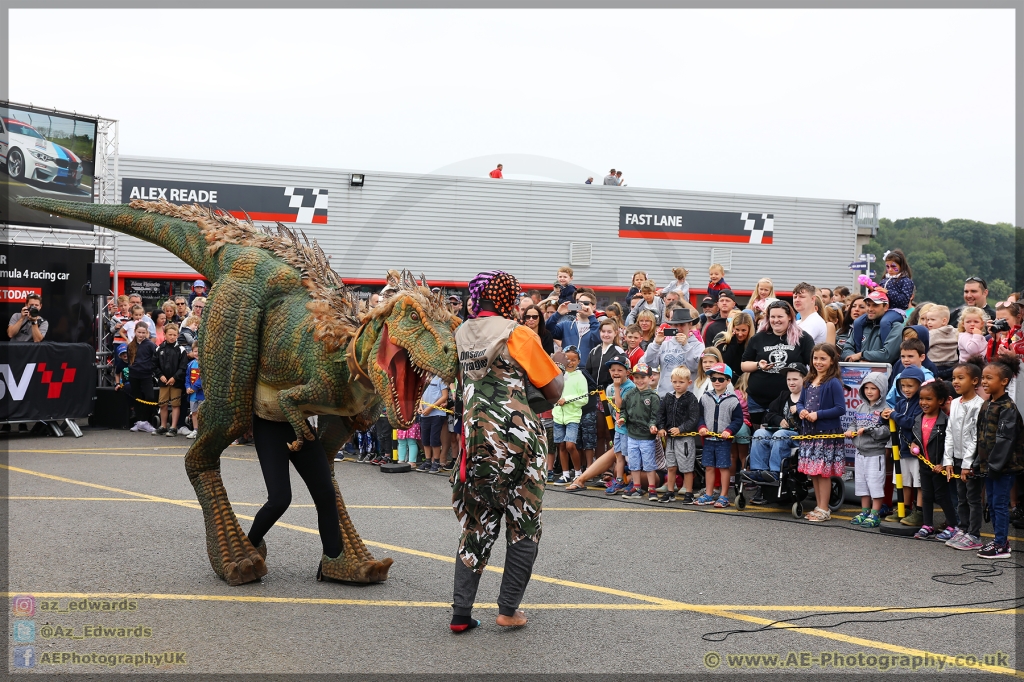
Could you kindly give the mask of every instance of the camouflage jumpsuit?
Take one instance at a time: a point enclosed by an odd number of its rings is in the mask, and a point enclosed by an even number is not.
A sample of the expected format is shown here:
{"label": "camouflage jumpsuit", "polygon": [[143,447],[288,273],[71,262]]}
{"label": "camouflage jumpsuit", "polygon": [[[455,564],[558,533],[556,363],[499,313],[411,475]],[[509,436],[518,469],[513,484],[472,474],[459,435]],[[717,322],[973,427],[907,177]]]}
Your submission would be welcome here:
{"label": "camouflage jumpsuit", "polygon": [[477,573],[483,571],[499,533],[502,515],[506,521],[506,541],[511,545],[523,539],[539,542],[542,530],[541,508],[545,479],[546,436],[539,419],[528,405],[525,386],[527,373],[509,354],[505,341],[517,323],[500,317],[487,317],[466,321],[456,333],[463,387],[464,418],[463,426],[466,443],[466,481],[459,481],[459,466],[453,470],[453,507],[463,529],[458,552],[465,565]]}

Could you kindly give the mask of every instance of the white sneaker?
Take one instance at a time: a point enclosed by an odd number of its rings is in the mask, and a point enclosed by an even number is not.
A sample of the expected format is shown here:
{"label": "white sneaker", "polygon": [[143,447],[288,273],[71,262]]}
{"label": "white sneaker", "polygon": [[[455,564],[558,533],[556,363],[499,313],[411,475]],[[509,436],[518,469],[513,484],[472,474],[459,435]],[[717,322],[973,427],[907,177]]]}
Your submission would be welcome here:
{"label": "white sneaker", "polygon": [[196,439],[198,431],[197,430],[193,430],[185,437],[188,439]]}
{"label": "white sneaker", "polygon": [[179,435],[188,436],[191,434],[191,430],[186,426],[183,426],[179,428],[177,432]]}
{"label": "white sneaker", "polygon": [[139,432],[140,430],[140,425],[144,422],[138,421],[130,428],[130,431],[135,432]]}
{"label": "white sneaker", "polygon": [[139,431],[152,434],[156,432],[156,428],[150,423],[145,421],[142,421],[137,424]]}

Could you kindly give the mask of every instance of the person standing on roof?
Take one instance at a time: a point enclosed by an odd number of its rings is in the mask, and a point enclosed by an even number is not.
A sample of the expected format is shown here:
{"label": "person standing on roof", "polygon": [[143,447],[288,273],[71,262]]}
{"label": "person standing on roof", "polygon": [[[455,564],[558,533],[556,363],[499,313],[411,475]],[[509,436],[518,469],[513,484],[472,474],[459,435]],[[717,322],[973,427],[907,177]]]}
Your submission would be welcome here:
{"label": "person standing on roof", "polygon": [[496,179],[502,179],[503,177],[502,171],[503,165],[499,163],[495,169],[490,172],[489,177]]}

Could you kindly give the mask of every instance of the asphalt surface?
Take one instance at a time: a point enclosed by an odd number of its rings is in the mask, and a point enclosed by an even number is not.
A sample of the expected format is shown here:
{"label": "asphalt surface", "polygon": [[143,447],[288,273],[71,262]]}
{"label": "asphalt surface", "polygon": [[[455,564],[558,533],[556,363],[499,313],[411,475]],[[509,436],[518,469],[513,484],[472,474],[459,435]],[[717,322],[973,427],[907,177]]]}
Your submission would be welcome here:
{"label": "asphalt surface", "polygon": [[[792,520],[788,509],[715,511],[606,498],[599,490],[573,495],[549,485],[544,500],[544,536],[524,605],[531,622],[521,630],[503,630],[494,624],[500,573],[486,571],[477,598],[482,628],[457,637],[448,632],[454,555],[460,530],[449,505],[451,489],[445,476],[414,473],[387,476],[370,464],[337,463],[338,482],[357,528],[375,556],[396,559],[386,584],[359,586],[314,581],[321,551],[311,499],[298,477],[293,475],[293,505],[267,537],[269,574],[259,583],[230,588],[215,576],[206,557],[202,516],[184,471],[183,456],[191,441],[117,431],[87,430],[82,439],[19,435],[8,439],[9,595],[35,595],[35,613],[9,614],[9,620],[34,621],[35,641],[12,644],[34,646],[35,667],[17,672],[107,673],[115,670],[94,663],[41,663],[44,653],[185,653],[176,665],[140,665],[134,672],[223,673],[646,673],[707,675],[741,671],[760,676],[820,675],[907,672],[900,660],[929,676],[939,671],[927,654],[988,656],[999,677],[1022,669],[1020,613],[956,613],[957,605],[1023,596],[1024,571],[1006,567],[1000,575],[960,578],[956,586],[933,581],[933,574],[962,574],[966,563],[985,570],[991,563],[931,542],[885,536],[851,527],[849,508],[824,525]],[[225,485],[239,515],[251,517],[267,495],[253,447],[232,446],[221,461]],[[926,612],[846,613],[801,620],[805,629],[736,634],[716,643],[701,639],[706,632],[756,629],[779,619],[849,609],[950,606]],[[58,626],[81,636],[86,625],[151,628],[150,637],[66,639],[56,635]],[[134,611],[69,611],[69,604],[86,597],[134,600]],[[781,655],[782,664],[767,670],[727,659],[730,654]],[[501,546],[491,558],[494,568],[503,565]],[[849,618],[872,621],[823,628]],[[847,655],[840,669],[830,662]]]}

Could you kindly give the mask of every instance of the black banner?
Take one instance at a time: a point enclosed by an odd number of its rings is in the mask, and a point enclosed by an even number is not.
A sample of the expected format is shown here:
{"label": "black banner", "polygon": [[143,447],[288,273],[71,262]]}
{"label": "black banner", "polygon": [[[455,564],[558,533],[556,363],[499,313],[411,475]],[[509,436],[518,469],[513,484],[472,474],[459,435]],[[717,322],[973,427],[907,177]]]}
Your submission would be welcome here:
{"label": "black banner", "polygon": [[96,389],[95,350],[89,344],[43,343],[11,343],[0,345],[0,402],[0,421],[53,420],[87,417],[91,412]]}
{"label": "black banner", "polygon": [[752,212],[725,212],[620,206],[619,238],[628,238],[707,241],[757,244],[773,244],[774,215],[770,213]]}
{"label": "black banner", "polygon": [[[0,250],[0,315],[5,326],[10,324],[13,316],[20,313],[30,293],[41,295],[41,315],[49,322],[45,341],[95,344],[94,298],[86,292],[87,266],[94,258],[93,250],[24,246],[4,246]],[[1,338],[5,343],[8,338],[5,333]],[[101,289],[108,283],[99,283]]]}
{"label": "black banner", "polygon": [[328,190],[324,188],[279,187],[180,181],[124,178],[122,182],[121,203],[129,203],[132,199],[155,200],[162,199],[175,204],[188,204],[195,203],[211,206],[227,212],[239,219],[244,219],[247,213],[253,220],[285,223],[326,224],[328,212]]}

